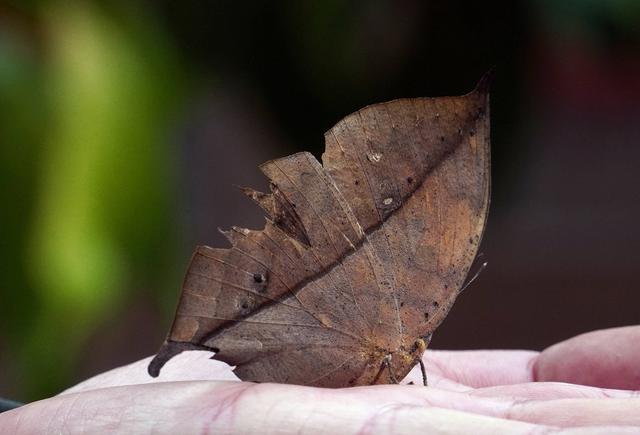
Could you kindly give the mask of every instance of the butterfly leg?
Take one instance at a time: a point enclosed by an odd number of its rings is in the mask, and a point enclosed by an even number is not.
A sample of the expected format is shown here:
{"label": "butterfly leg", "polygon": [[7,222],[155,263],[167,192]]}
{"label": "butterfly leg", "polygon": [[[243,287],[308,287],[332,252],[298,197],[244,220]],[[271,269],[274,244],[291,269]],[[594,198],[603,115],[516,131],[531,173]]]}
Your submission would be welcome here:
{"label": "butterfly leg", "polygon": [[423,382],[424,387],[428,386],[427,376],[426,371],[425,365],[421,358],[418,361],[420,366]]}
{"label": "butterfly leg", "polygon": [[416,359],[420,366],[423,382],[423,386],[428,386],[427,376],[426,371],[425,365],[422,358],[426,349],[432,338],[432,333],[422,338],[418,338],[415,343],[415,349],[417,352]]}
{"label": "butterfly leg", "polygon": [[391,381],[391,383],[395,384],[399,384],[399,383],[396,377],[393,372],[391,365],[391,358],[392,358],[391,354],[388,354],[384,359],[384,363],[382,364],[386,365],[387,369],[388,369],[389,377]]}

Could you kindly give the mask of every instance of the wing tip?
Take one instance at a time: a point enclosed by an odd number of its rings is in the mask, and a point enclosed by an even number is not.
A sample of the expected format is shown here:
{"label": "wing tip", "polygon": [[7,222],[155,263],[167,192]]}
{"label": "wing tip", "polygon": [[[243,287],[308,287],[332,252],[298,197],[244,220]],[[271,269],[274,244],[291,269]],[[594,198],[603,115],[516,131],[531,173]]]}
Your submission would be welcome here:
{"label": "wing tip", "polygon": [[473,92],[485,95],[488,94],[495,75],[495,67],[492,66],[480,79],[475,88]]}

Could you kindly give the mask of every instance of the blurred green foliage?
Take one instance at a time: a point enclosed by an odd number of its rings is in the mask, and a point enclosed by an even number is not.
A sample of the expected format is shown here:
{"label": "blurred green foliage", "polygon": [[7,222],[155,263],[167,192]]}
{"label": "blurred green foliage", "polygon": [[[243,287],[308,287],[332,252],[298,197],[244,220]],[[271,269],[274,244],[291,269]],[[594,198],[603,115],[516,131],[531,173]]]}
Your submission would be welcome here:
{"label": "blurred green foliage", "polygon": [[80,352],[89,352],[101,343],[90,343],[91,335],[107,316],[115,316],[132,295],[126,293],[147,289],[175,291],[168,283],[175,280],[175,229],[174,207],[175,169],[167,142],[170,120],[181,94],[181,75],[170,43],[155,26],[153,19],[131,8],[105,9],[86,3],[53,2],[37,7],[20,17],[37,31],[4,28],[0,41],[0,106],[2,197],[2,302],[0,312],[9,334],[4,357],[16,363],[19,384],[27,400],[56,392],[68,383]]}

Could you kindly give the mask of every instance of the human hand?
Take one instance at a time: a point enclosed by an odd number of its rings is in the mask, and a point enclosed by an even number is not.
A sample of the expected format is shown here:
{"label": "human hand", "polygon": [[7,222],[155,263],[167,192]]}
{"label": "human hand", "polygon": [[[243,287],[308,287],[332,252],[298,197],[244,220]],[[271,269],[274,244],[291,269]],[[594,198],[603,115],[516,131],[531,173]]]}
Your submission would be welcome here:
{"label": "human hand", "polygon": [[556,432],[567,433],[640,433],[640,335],[640,325],[592,332],[552,346],[541,353],[528,351],[427,351],[424,358],[431,386],[423,388],[419,371],[414,369],[402,384],[412,381],[418,385],[391,385],[335,389],[324,389],[287,385],[238,382],[226,364],[210,359],[208,352],[186,352],[170,361],[156,380],[146,375],[147,359],[101,374],[51,398],[36,402],[0,415],[0,434],[121,432],[128,433],[298,433],[414,433],[471,433],[475,434]]}

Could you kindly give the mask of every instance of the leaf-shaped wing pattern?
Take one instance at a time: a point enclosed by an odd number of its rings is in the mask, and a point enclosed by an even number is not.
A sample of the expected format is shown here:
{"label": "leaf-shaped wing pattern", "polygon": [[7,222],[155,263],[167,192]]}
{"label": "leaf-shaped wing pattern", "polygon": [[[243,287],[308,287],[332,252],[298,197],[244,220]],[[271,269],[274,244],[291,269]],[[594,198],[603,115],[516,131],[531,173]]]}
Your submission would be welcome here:
{"label": "leaf-shaped wing pattern", "polygon": [[487,216],[490,181],[489,126],[487,79],[483,79],[472,93],[458,97],[402,99],[366,107],[344,118],[325,135],[326,148],[320,164],[311,154],[303,152],[262,164],[261,169],[271,182],[271,194],[242,189],[269,214],[264,230],[252,230],[235,227],[224,233],[233,247],[226,250],[198,246],[186,275],[176,316],[169,337],[148,369],[155,376],[166,361],[183,350],[204,349],[216,351],[215,358],[236,366],[235,372],[242,380],[336,387],[385,383],[404,377],[417,362],[436,327],[442,322],[455,300],[477,252]]}

